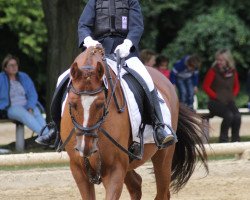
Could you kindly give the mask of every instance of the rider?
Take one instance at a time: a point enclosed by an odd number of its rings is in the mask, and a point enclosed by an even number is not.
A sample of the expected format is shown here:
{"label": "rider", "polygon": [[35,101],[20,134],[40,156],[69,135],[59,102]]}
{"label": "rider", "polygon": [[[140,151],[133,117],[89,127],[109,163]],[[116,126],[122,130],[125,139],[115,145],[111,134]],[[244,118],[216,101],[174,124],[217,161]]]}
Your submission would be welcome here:
{"label": "rider", "polygon": [[[121,58],[126,58],[126,63],[132,62],[133,68],[136,72],[142,76],[146,83],[152,97],[155,115],[153,123],[156,143],[160,149],[174,143],[175,137],[167,132],[167,128],[164,124],[158,97],[157,95],[157,91],[154,87],[154,84],[151,77],[145,67],[138,58],[138,44],[144,29],[143,23],[143,19],[140,6],[138,0],[89,0],[86,5],[79,20],[78,27],[79,47],[87,48],[91,46],[95,46],[101,43],[105,50],[105,54],[119,53]],[[52,138],[56,136],[51,134],[38,137],[35,141],[41,144],[49,144]]]}

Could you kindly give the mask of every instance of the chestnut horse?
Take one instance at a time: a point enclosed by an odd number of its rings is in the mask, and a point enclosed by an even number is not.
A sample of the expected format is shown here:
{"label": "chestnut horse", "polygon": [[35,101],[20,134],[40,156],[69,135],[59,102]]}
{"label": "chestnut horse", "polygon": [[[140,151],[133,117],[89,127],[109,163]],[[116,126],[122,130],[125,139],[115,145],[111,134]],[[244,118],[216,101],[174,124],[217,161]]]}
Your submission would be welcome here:
{"label": "chestnut horse", "polygon": [[[70,72],[72,81],[68,89],[68,94],[61,122],[61,138],[63,142],[67,141],[65,148],[70,158],[70,168],[83,199],[91,200],[95,199],[95,193],[94,184],[102,182],[106,191],[105,200],[114,200],[119,199],[123,188],[124,182],[133,200],[141,199],[142,195],[142,191],[141,187],[142,181],[140,175],[133,170],[150,159],[152,160],[156,180],[157,192],[155,199],[159,200],[170,199],[170,187],[174,191],[178,191],[186,184],[193,172],[198,158],[201,160],[207,171],[206,154],[200,136],[202,129],[199,116],[185,107],[179,104],[175,89],[169,81],[156,70],[152,68],[148,68],[156,86],[161,93],[170,110],[173,130],[177,132],[178,142],[162,150],[158,150],[155,144],[145,144],[143,156],[141,160],[134,160],[130,162],[128,154],[121,150],[120,146],[127,150],[132,141],[131,128],[127,106],[123,112],[118,112],[113,97],[115,92],[118,101],[122,104],[123,98],[119,82],[116,75],[110,71],[113,84],[111,85],[108,77],[108,90],[104,85],[103,76],[107,71],[103,47],[89,47],[85,52],[81,53],[75,60],[71,67]],[[107,135],[111,136],[111,140]]]}

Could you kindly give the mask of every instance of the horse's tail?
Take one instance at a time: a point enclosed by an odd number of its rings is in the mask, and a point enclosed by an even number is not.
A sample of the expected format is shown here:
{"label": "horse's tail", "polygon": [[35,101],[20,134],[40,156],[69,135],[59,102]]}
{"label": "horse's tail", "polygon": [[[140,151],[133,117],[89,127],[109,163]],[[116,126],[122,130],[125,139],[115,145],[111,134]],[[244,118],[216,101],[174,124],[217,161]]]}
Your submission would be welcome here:
{"label": "horse's tail", "polygon": [[200,116],[191,110],[183,104],[180,104],[179,117],[178,121],[178,125],[176,135],[177,133],[178,142],[176,143],[176,147],[173,159],[172,169],[171,184],[172,189],[176,192],[183,188],[188,181],[194,171],[196,163],[199,158],[205,168],[208,174],[207,156],[201,137],[203,134],[204,126],[201,122]]}

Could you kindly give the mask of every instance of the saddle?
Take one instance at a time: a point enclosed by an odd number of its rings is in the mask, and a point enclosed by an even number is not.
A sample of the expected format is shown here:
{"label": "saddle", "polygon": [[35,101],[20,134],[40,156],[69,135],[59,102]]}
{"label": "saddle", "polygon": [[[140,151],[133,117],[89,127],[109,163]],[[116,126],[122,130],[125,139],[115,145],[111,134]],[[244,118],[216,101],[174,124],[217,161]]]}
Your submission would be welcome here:
{"label": "saddle", "polygon": [[150,92],[145,82],[137,72],[132,69],[131,69],[126,66],[124,68],[128,73],[124,75],[123,76],[124,81],[125,80],[133,94],[134,94],[135,99],[139,109],[140,113],[142,117],[142,123],[151,125],[152,119],[151,113],[148,108],[151,108],[152,106],[152,100],[150,96]]}

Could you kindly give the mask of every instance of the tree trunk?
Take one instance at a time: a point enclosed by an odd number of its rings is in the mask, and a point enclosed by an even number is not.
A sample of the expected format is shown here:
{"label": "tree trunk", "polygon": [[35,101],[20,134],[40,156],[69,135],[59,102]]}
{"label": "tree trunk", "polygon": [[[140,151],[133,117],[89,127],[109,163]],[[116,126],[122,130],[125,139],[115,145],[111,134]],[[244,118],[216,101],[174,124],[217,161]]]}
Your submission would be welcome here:
{"label": "tree trunk", "polygon": [[60,74],[70,67],[74,59],[79,53],[78,43],[77,28],[78,20],[82,11],[83,6],[82,0],[42,0],[43,8],[45,15],[45,21],[47,26],[48,32],[48,43],[47,66],[47,83],[46,90],[47,88],[46,101],[47,102],[46,107],[47,111],[48,111],[56,84],[57,79]]}

